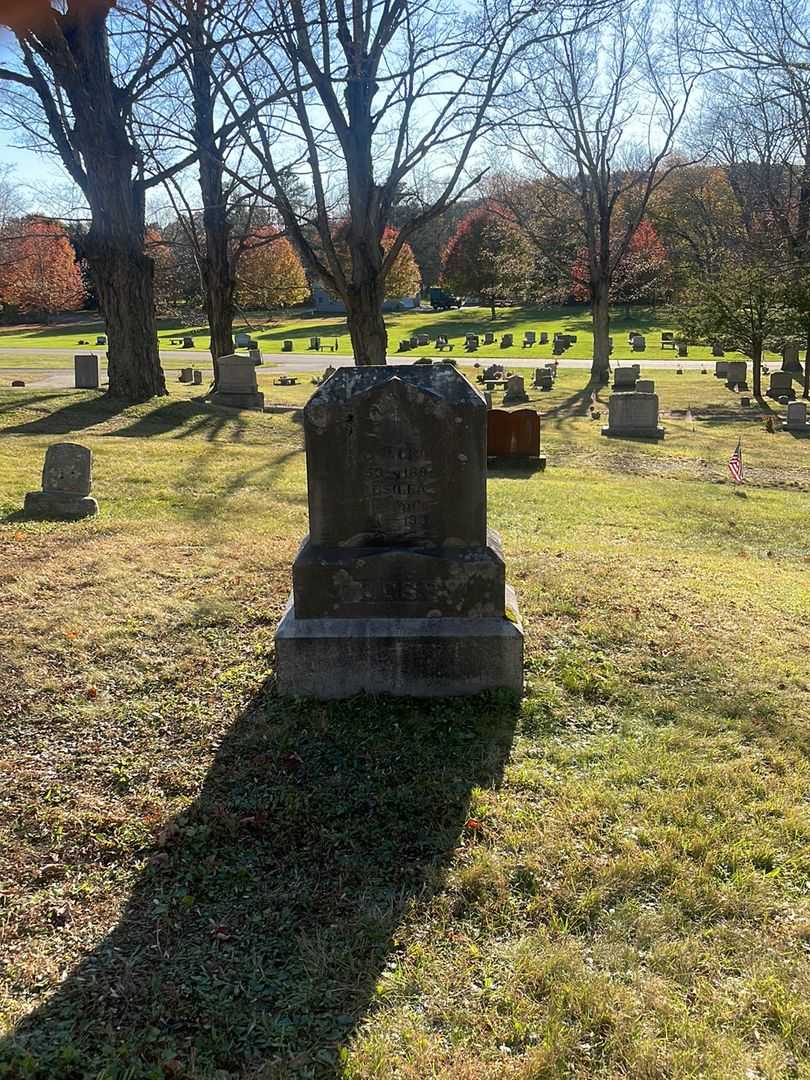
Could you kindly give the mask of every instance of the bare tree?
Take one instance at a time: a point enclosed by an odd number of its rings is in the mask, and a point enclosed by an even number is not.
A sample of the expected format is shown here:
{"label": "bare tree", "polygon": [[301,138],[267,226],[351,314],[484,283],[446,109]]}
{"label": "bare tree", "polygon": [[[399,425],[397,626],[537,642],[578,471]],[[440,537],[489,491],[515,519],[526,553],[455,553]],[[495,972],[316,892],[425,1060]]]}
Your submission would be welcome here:
{"label": "bare tree", "polygon": [[0,70],[0,77],[10,88],[3,111],[32,136],[37,146],[56,152],[89,206],[92,220],[84,250],[92,270],[109,337],[109,394],[128,401],[141,401],[166,391],[159,359],[153,297],[153,266],[144,249],[146,191],[161,181],[161,176],[147,176],[141,150],[132,137],[131,119],[138,100],[164,75],[171,62],[166,45],[156,45],[147,5],[134,4],[136,35],[129,11],[115,9],[115,0],[64,0],[57,9],[47,0],[35,0],[4,16],[16,39],[18,64]]}
{"label": "bare tree", "polygon": [[687,113],[698,71],[687,69],[679,21],[673,12],[671,29],[666,38],[654,28],[666,17],[660,5],[648,0],[624,0],[596,27],[541,42],[521,57],[511,77],[511,98],[502,109],[501,138],[506,138],[527,184],[522,188],[512,183],[496,195],[520,221],[547,259],[562,272],[571,272],[571,237],[584,254],[591,301],[594,339],[592,377],[603,380],[609,368],[610,287],[656,188],[684,159],[673,157],[674,141]]}
{"label": "bare tree", "polygon": [[[599,12],[603,0],[576,0],[552,18],[549,0],[482,0],[456,8],[429,0],[264,0],[243,30],[251,55],[243,65],[233,64],[219,86],[233,116],[241,116],[240,129],[267,179],[267,186],[246,180],[274,206],[308,273],[345,304],[356,364],[385,364],[387,337],[382,311],[386,277],[402,247],[418,230],[453,206],[480,180],[482,172],[472,158],[476,140],[494,124],[493,107],[508,71],[530,44],[566,32]],[[427,163],[438,185],[431,198],[400,226],[396,242],[385,252],[380,241],[402,186]],[[288,193],[289,175],[305,177],[312,195],[307,207],[295,206]],[[342,259],[334,238],[337,226],[344,223],[350,259]],[[272,108],[260,104],[281,92]]]}
{"label": "bare tree", "polygon": [[760,251],[767,245],[772,261],[780,260],[793,277],[788,292],[805,325],[806,345],[804,396],[810,396],[810,202],[810,7],[806,0],[717,0],[693,5],[693,20],[703,33],[705,56],[713,64],[711,106],[703,126],[709,148],[724,165],[740,205],[749,241]]}

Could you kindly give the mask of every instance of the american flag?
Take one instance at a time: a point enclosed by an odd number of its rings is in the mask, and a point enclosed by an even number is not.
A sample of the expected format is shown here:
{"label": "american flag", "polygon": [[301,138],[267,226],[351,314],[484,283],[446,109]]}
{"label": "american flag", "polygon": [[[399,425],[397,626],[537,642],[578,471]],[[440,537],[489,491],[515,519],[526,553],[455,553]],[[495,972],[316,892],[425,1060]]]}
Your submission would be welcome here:
{"label": "american flag", "polygon": [[744,474],[742,458],[741,441],[739,439],[737,445],[729,461],[728,467],[732,480],[736,483],[744,483]]}

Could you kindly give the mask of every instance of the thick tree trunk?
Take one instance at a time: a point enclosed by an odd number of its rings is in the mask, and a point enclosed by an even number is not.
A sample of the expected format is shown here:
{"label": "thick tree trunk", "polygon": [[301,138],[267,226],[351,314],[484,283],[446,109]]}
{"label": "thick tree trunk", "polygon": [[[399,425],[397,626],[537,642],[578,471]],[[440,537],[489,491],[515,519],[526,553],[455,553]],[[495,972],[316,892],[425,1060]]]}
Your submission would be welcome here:
{"label": "thick tree trunk", "polygon": [[347,320],[356,366],[386,365],[388,338],[382,311],[383,296],[379,282],[371,282],[363,286],[351,286],[347,308]]}
{"label": "thick tree trunk", "polygon": [[591,374],[592,382],[605,382],[605,375],[610,369],[610,358],[609,335],[610,330],[609,289],[607,281],[603,279],[596,282],[592,286],[593,355]]}
{"label": "thick tree trunk", "polygon": [[806,399],[810,398],[810,327],[807,332],[803,384],[803,397]]}
{"label": "thick tree trunk", "polygon": [[496,299],[494,295],[491,298],[491,319],[494,321],[496,318]]}
{"label": "thick tree trunk", "polygon": [[128,402],[142,402],[166,393],[165,378],[160,364],[154,310],[153,261],[134,247],[122,251],[119,246],[93,242],[91,229],[90,245],[93,251],[89,258],[96,282],[101,310],[105,320],[108,342],[109,396]]}
{"label": "thick tree trunk", "polygon": [[214,371],[214,386],[218,386],[219,376],[219,357],[232,355],[234,351],[233,329],[234,311],[233,296],[234,290],[229,267],[223,273],[221,263],[216,267],[209,267],[206,276],[206,309],[211,336],[210,345]]}

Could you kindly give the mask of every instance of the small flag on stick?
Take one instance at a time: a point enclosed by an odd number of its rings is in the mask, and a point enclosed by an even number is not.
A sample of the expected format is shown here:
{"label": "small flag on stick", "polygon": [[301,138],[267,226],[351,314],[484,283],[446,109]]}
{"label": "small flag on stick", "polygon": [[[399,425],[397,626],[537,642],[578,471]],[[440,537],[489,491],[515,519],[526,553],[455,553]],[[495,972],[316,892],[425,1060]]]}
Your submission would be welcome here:
{"label": "small flag on stick", "polygon": [[744,475],[741,446],[741,439],[740,439],[730,459],[728,466],[729,472],[733,481],[738,484],[744,482]]}

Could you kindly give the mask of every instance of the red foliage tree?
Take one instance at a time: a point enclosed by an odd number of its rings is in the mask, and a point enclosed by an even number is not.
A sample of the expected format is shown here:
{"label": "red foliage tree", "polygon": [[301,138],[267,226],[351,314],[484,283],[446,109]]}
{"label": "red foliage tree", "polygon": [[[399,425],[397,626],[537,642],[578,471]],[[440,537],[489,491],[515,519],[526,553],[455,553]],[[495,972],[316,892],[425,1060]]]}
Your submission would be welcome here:
{"label": "red foliage tree", "polygon": [[83,305],[86,294],[75,251],[63,227],[57,222],[41,217],[33,216],[10,224],[0,239],[0,300],[26,314],[50,315],[58,312],[77,310]]}
{"label": "red foliage tree", "polygon": [[519,291],[530,271],[530,258],[525,241],[518,227],[493,207],[485,207],[470,211],[460,223],[445,250],[443,262],[442,283],[457,293],[470,293],[479,296],[489,304],[493,320],[497,302]]}
{"label": "red foliage tree", "polygon": [[[668,289],[670,276],[668,255],[665,248],[652,224],[645,218],[630,237],[625,254],[618,263],[612,277],[610,288],[611,303],[629,305],[633,303],[653,302]],[[573,297],[580,302],[589,302],[591,297],[587,251],[582,250],[578,255],[571,272]]]}

